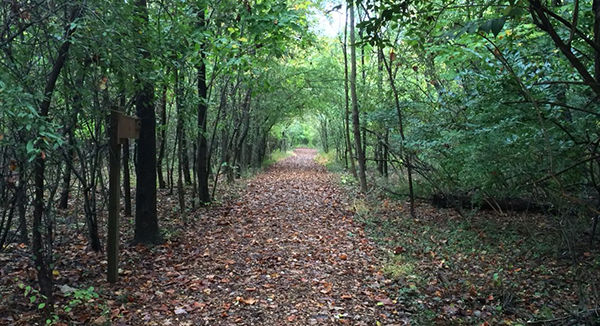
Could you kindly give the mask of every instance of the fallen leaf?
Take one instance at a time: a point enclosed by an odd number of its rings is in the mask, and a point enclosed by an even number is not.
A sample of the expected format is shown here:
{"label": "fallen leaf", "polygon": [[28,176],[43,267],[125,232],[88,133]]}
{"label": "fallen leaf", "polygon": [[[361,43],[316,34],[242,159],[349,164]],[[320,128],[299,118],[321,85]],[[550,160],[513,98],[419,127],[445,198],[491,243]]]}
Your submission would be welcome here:
{"label": "fallen leaf", "polygon": [[323,285],[324,288],[320,290],[321,293],[326,294],[330,293],[332,289],[333,285],[333,284],[328,282],[324,282]]}
{"label": "fallen leaf", "polygon": [[181,308],[176,308],[174,311],[174,312],[176,315],[187,314],[187,311],[185,309]]}
{"label": "fallen leaf", "polygon": [[258,301],[256,299],[251,297],[246,299],[246,298],[241,297],[237,297],[236,299],[237,301],[248,305],[252,305]]}

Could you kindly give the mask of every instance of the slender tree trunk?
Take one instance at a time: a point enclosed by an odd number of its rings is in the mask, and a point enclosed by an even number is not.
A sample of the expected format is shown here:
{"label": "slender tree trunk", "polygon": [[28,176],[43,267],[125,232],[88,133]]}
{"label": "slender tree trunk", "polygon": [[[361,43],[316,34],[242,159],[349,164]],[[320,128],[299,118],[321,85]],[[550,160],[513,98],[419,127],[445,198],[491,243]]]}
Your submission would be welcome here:
{"label": "slender tree trunk", "polygon": [[[220,108],[222,113],[222,117],[218,120],[223,121],[223,125],[221,130],[220,145],[220,162],[215,175],[213,186],[213,194],[216,184],[222,169],[225,174],[230,167],[229,156],[230,134],[229,135],[230,128],[229,124],[232,119],[228,119],[228,106],[224,104],[226,103],[228,97],[226,92],[222,94]],[[235,87],[232,93],[233,103],[231,104],[232,112],[236,105],[235,100]]]}
{"label": "slender tree trunk", "polygon": [[[250,117],[250,111],[252,96],[252,90],[250,87],[247,91],[244,101],[243,107],[242,118],[242,129],[240,133],[237,141],[233,159],[233,165],[236,166],[238,165],[238,161],[242,161],[241,157],[243,148],[248,134],[249,129]],[[240,162],[240,166],[236,171],[236,176],[240,178],[243,162]]]}
{"label": "slender tree trunk", "polygon": [[[184,120],[181,103],[182,92],[179,77],[178,69],[175,69],[175,97],[177,117],[176,133],[178,140],[177,144],[178,168],[178,173],[177,188],[180,211],[180,216],[185,217],[185,191],[183,181],[184,169],[189,168],[184,161],[184,156],[188,156],[184,152],[184,147],[183,145],[185,141],[183,133]],[[188,174],[189,176],[189,169]]]}
{"label": "slender tree trunk", "polygon": [[[377,93],[380,98],[384,98],[385,95],[383,91],[383,51],[381,45],[377,45]],[[378,158],[378,170],[381,176],[385,176],[384,167],[386,163],[386,156],[385,152],[387,149],[387,141],[378,136],[377,138]],[[387,139],[388,128],[384,125],[385,131],[385,139]]]}
{"label": "slender tree trunk", "polygon": [[345,14],[345,25],[343,45],[344,67],[344,78],[345,100],[345,129],[346,151],[346,155],[350,162],[350,166],[351,172],[355,179],[358,178],[357,172],[356,170],[355,161],[352,150],[352,143],[350,138],[349,115],[349,79],[348,66],[347,43],[348,17],[348,7]]}
{"label": "slender tree trunk", "polygon": [[184,179],[186,185],[191,185],[192,181],[191,182],[190,168],[188,152],[188,145],[186,136],[184,131],[182,127],[181,143],[182,157],[181,156],[182,164],[182,171]]}
{"label": "slender tree trunk", "polygon": [[[70,190],[72,167],[72,163],[66,163],[65,166],[65,170],[63,175],[61,195],[60,196],[58,208],[61,209],[67,209]],[[73,148],[74,144],[73,137],[73,130],[71,129],[68,134],[68,142],[69,148],[67,154],[68,158],[73,158],[74,154],[74,150]]]}
{"label": "slender tree trunk", "polygon": [[192,145],[193,146],[192,151],[192,168],[193,166],[192,173],[192,201],[191,199],[192,210],[196,210],[196,200],[195,200],[197,193],[197,145],[195,140]]}
{"label": "slender tree trunk", "polygon": [[[173,194],[173,190],[175,186],[174,176],[175,166],[176,161],[178,157],[176,151],[173,151],[173,153],[171,157],[167,155],[166,159],[167,163],[167,181],[169,190],[168,195],[172,195]],[[176,133],[175,141],[174,142],[175,146],[175,150],[177,147],[178,142],[179,144],[179,139]]]}
{"label": "slender tree trunk", "polygon": [[389,65],[387,61],[383,56],[383,61],[385,66],[388,73],[389,82],[393,92],[394,98],[398,119],[398,129],[401,137],[402,143],[402,149],[404,162],[407,169],[407,173],[409,189],[410,211],[411,216],[414,218],[416,217],[415,208],[415,199],[413,183],[412,162],[411,164],[412,155],[405,148],[405,141],[406,141],[403,122],[403,117],[402,110],[400,104],[398,91],[396,87],[393,75],[392,68],[392,63],[390,60]]}
{"label": "slender tree trunk", "polygon": [[348,157],[348,153],[349,141],[348,133],[346,132],[347,128],[347,120],[346,120],[348,116],[347,112],[345,112],[345,117],[343,121],[343,128],[342,132],[344,140],[344,150],[343,152],[344,166],[347,171],[349,167]]}
{"label": "slender tree trunk", "polygon": [[381,143],[382,141],[381,139],[378,135],[376,138],[376,143],[374,147],[374,153],[375,159],[377,166],[377,170],[380,176],[383,175],[383,167],[382,162],[383,164],[382,153],[382,147],[383,147]]}
{"label": "slender tree trunk", "polygon": [[[137,78],[137,82],[140,87],[136,95],[136,112],[141,121],[141,125],[137,151],[136,186],[136,209],[134,243],[156,244],[162,242],[158,224],[156,200],[157,191],[156,154],[156,125],[154,103],[154,86],[141,73]],[[146,0],[137,0],[136,4],[140,20],[142,35],[140,42],[144,39],[143,35],[147,34],[148,17]],[[141,69],[144,70],[150,59],[150,52],[145,48],[146,44],[142,43],[140,49],[142,56]]]}
{"label": "slender tree trunk", "polygon": [[[198,177],[198,196],[200,203],[209,203],[211,200],[209,192],[209,184],[208,175],[209,163],[207,159],[207,118],[208,103],[206,77],[206,55],[201,48],[201,58],[197,66],[197,87],[199,100],[198,109],[198,117],[197,121],[198,131],[198,169],[197,173]],[[201,32],[206,29],[207,23],[205,17],[205,8],[200,6],[198,16],[198,28]]]}
{"label": "slender tree trunk", "polygon": [[160,124],[159,141],[160,145],[159,148],[159,152],[157,160],[157,172],[158,178],[159,188],[163,189],[167,187],[166,186],[163,174],[163,160],[165,155],[165,151],[167,139],[166,134],[167,128],[166,124],[167,100],[167,86],[166,84],[163,86],[162,93],[160,109]]}
{"label": "slender tree trunk", "polygon": [[[366,92],[366,77],[365,54],[365,48],[364,43],[361,47],[361,84],[362,88],[361,92]],[[364,155],[366,156],[368,143],[367,140],[367,135],[366,128],[362,128],[362,150]],[[366,113],[363,109],[362,114],[363,123],[366,127],[367,122]],[[363,21],[362,15],[360,15],[360,7],[356,7],[359,14],[359,23]],[[363,32],[361,28],[359,36],[362,41],[363,38]],[[365,163],[366,165],[366,158]]]}
{"label": "slender tree trunk", "polygon": [[383,147],[383,174],[385,178],[388,178],[388,168],[389,154],[389,150],[388,146],[389,142],[389,129],[386,128],[385,136],[384,141],[385,139],[385,144]]}
{"label": "slender tree trunk", "polygon": [[[600,48],[600,0],[593,0],[592,8],[594,20],[593,31],[594,38],[593,40],[596,45]],[[594,76],[597,83],[600,83],[600,51],[594,51]]]}
{"label": "slender tree trunk", "polygon": [[[34,161],[34,191],[32,223],[32,251],[34,259],[40,291],[46,298],[46,309],[48,313],[53,310],[53,280],[50,266],[52,261],[52,255],[51,248],[44,248],[44,243],[51,243],[52,239],[52,226],[51,221],[45,211],[45,198],[44,194],[45,186],[45,157],[39,154]],[[48,76],[43,93],[44,96],[37,112],[42,119],[47,119],[53,93],[55,89],[56,82],[66,61],[70,46],[71,35],[75,31],[75,27],[71,23],[80,16],[80,8],[76,7],[72,11],[64,40],[59,49],[57,57]],[[46,234],[42,233],[45,227]]]}
{"label": "slender tree trunk", "polygon": [[178,164],[178,172],[177,189],[179,206],[180,212],[180,216],[182,216],[185,223],[187,220],[185,210],[185,191],[183,177],[183,171],[184,169],[182,160],[184,155],[183,152],[182,147],[181,136],[177,148],[177,152],[179,157]]}
{"label": "slender tree trunk", "polygon": [[[122,191],[124,202],[124,216],[131,217],[132,215],[131,185],[131,180],[130,163],[131,159],[130,150],[130,144],[129,139],[125,139],[122,145],[122,168],[123,178],[122,182],[123,192]],[[119,98],[119,108],[124,114],[126,109],[125,108],[126,102],[125,95],[121,95]]]}
{"label": "slender tree trunk", "polygon": [[28,245],[30,243],[29,241],[27,221],[26,215],[27,207],[27,203],[26,184],[20,184],[17,190],[17,206],[19,218],[19,232],[20,242]]}
{"label": "slender tree trunk", "polygon": [[351,63],[350,88],[351,93],[353,126],[354,136],[359,168],[359,173],[360,189],[362,193],[367,193],[367,186],[365,168],[365,154],[361,145],[361,139],[360,124],[356,85],[356,76],[357,72],[356,61],[356,50],[354,18],[354,0],[350,0],[350,29]]}

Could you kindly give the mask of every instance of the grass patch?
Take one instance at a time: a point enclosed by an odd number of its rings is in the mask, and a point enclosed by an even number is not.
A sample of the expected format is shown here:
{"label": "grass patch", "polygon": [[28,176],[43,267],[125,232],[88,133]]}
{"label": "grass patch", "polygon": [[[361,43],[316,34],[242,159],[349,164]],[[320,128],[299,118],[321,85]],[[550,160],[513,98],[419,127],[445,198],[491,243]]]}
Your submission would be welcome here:
{"label": "grass patch", "polygon": [[276,150],[270,153],[268,160],[266,158],[262,165],[262,168],[266,168],[279,161],[291,156],[295,155],[292,150],[288,151],[284,151]]}
{"label": "grass patch", "polygon": [[416,278],[414,274],[415,268],[414,263],[411,259],[407,259],[401,254],[389,254],[387,261],[383,264],[382,272],[389,278],[393,280],[403,280],[407,278]]}
{"label": "grass patch", "polygon": [[343,162],[338,160],[334,151],[331,151],[327,153],[319,152],[315,158],[316,162],[326,167],[328,171],[338,174],[346,174],[347,170],[344,165]]}
{"label": "grass patch", "polygon": [[317,163],[326,166],[326,167],[331,165],[337,163],[336,157],[334,152],[331,151],[327,153],[323,152],[320,152],[316,155],[315,160]]}

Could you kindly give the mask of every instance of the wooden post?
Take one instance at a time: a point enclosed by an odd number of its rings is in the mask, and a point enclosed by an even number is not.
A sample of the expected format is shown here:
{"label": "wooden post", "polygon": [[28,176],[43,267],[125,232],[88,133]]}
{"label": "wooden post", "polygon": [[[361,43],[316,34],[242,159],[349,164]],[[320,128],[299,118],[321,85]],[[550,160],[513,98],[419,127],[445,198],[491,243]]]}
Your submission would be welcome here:
{"label": "wooden post", "polygon": [[107,257],[108,265],[107,278],[110,283],[116,282],[118,278],[119,229],[120,184],[120,143],[126,143],[127,138],[138,138],[140,129],[140,121],[135,117],[126,116],[116,111],[112,110],[110,114],[109,159],[109,192],[108,215],[107,246]]}
{"label": "wooden post", "polygon": [[119,117],[119,113],[115,111],[111,111],[110,118],[109,160],[109,193],[108,216],[107,250],[108,272],[108,281],[112,283],[116,282],[118,278],[118,263],[119,241],[119,217],[120,185],[120,151],[118,131]]}

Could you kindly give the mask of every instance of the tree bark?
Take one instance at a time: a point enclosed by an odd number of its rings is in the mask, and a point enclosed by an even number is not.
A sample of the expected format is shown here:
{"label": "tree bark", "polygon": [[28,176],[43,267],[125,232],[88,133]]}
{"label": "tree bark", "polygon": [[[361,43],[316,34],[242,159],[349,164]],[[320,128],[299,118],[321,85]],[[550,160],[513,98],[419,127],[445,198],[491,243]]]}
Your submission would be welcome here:
{"label": "tree bark", "polygon": [[350,125],[349,116],[349,79],[348,66],[347,43],[348,17],[348,8],[345,14],[345,20],[344,39],[342,44],[344,61],[344,80],[345,102],[345,129],[346,151],[346,156],[350,161],[350,167],[352,175],[356,179],[358,176],[356,170],[355,161],[353,156],[352,147],[352,143],[350,138],[349,123]]}
{"label": "tree bark", "polygon": [[363,194],[367,192],[367,186],[365,168],[365,155],[361,143],[360,123],[356,86],[356,77],[357,73],[356,60],[356,50],[354,18],[354,0],[350,0],[350,29],[351,63],[350,88],[351,93],[352,105],[353,131],[354,132],[355,144],[357,155],[359,168],[358,173],[359,174],[360,190]]}
{"label": "tree bark", "polygon": [[[60,209],[67,209],[70,190],[71,178],[71,173],[72,165],[72,163],[65,164],[65,169],[62,182],[63,183],[58,207]],[[73,158],[74,154],[74,150],[73,148],[74,144],[73,137],[73,128],[70,129],[68,135],[68,144],[69,148],[67,152],[67,158]]]}
{"label": "tree bark", "polygon": [[[197,121],[198,131],[198,152],[197,165],[198,187],[198,198],[201,204],[205,204],[210,202],[208,173],[209,163],[207,159],[207,122],[208,100],[207,95],[206,72],[206,55],[204,52],[204,46],[202,46],[200,52],[200,59],[197,65],[197,88],[199,100]],[[198,29],[202,31],[206,28],[205,8],[200,6],[198,14]]]}
{"label": "tree bark", "polygon": [[187,139],[185,133],[185,131],[182,127],[181,143],[181,147],[182,151],[181,155],[182,165],[182,171],[184,179],[186,185],[191,185],[192,181],[191,182],[190,168],[188,152],[188,146]]}
{"label": "tree bark", "polygon": [[163,87],[161,101],[160,110],[160,125],[159,140],[160,144],[159,148],[159,152],[157,160],[157,171],[159,188],[162,189],[166,188],[163,172],[163,162],[164,158],[167,139],[166,134],[167,128],[166,124],[167,100],[167,87],[165,84]]}
{"label": "tree bark", "polygon": [[175,69],[175,102],[177,118],[176,133],[178,141],[176,143],[177,147],[178,165],[178,171],[177,188],[180,211],[180,216],[185,217],[185,191],[183,183],[183,179],[184,169],[187,168],[184,159],[184,141],[183,132],[184,120],[181,103],[181,99],[182,93],[179,78],[179,73],[178,69]]}
{"label": "tree bark", "polygon": [[383,145],[383,174],[385,178],[388,178],[388,169],[389,153],[389,149],[387,145],[388,143],[389,145],[389,129],[386,128],[385,139],[384,137],[385,145],[384,147]]}
{"label": "tree bark", "polygon": [[[239,161],[241,161],[242,150],[248,134],[249,129],[250,117],[250,111],[252,96],[252,89],[248,88],[244,101],[243,107],[242,118],[242,129],[239,135],[234,153],[233,161],[233,165],[237,166]],[[239,177],[241,176],[241,166],[236,170],[236,176]],[[241,162],[240,165],[243,165]]]}
{"label": "tree bark", "polygon": [[[154,87],[142,74],[138,74],[136,81],[139,87],[136,97],[136,112],[141,122],[140,134],[137,143],[136,190],[136,211],[135,222],[134,243],[155,244],[162,242],[158,224],[156,201],[157,190],[156,155],[156,125],[154,103]],[[140,22],[139,28],[142,34],[142,43],[147,29],[148,17],[146,0],[137,0],[136,4]],[[140,66],[144,69],[150,59],[150,53],[143,42],[139,47],[143,60]]]}

